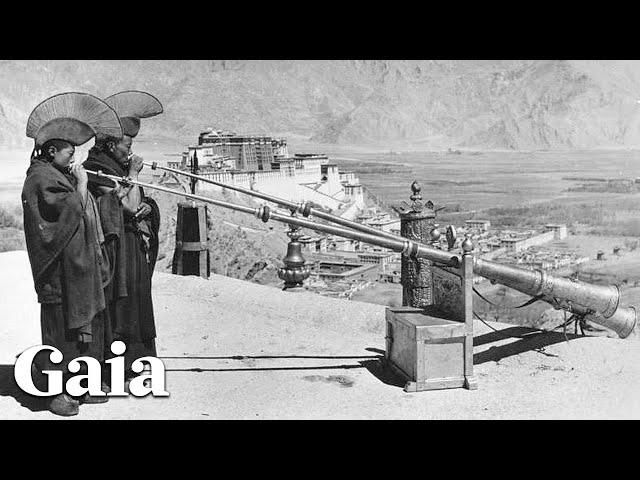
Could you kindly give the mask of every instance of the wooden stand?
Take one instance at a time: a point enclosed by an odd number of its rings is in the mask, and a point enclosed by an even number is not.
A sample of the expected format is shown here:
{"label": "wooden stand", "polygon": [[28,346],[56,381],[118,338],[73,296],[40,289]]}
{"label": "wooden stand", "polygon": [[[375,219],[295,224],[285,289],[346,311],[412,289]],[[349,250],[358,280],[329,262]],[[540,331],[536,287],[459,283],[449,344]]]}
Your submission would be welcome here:
{"label": "wooden stand", "polygon": [[175,250],[172,265],[172,273],[180,275],[198,275],[204,278],[209,278],[210,272],[210,255],[207,243],[207,228],[206,224],[207,212],[207,205],[192,202],[178,203]]}
{"label": "wooden stand", "polygon": [[473,321],[472,300],[473,256],[466,252],[462,257],[462,265],[458,268],[433,266],[433,304],[423,309],[410,307],[386,308],[386,350],[385,357],[387,365],[407,380],[404,390],[408,392],[450,388],[458,388],[477,389],[477,383],[473,373]]}

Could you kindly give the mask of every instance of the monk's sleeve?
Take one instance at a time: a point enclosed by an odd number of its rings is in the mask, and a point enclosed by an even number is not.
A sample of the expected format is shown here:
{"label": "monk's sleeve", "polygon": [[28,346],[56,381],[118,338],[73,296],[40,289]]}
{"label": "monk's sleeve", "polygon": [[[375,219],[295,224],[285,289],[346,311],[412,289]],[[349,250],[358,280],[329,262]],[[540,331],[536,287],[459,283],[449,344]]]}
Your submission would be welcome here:
{"label": "monk's sleeve", "polygon": [[114,191],[103,194],[96,199],[104,237],[104,249],[107,255],[111,269],[110,276],[112,284],[112,290],[116,298],[127,296],[126,281],[126,247],[124,227],[124,220],[121,202]]}
{"label": "monk's sleeve", "polygon": [[159,245],[160,209],[153,198],[146,196],[142,200],[151,207],[151,213],[142,221],[146,223],[150,233],[149,244],[149,261],[151,274],[153,274],[158,255]]}
{"label": "monk's sleeve", "polygon": [[41,229],[43,242],[48,243],[52,242],[58,230],[68,230],[65,225],[72,224],[78,224],[84,210],[80,193],[74,190],[70,190],[68,187],[57,182],[42,182],[40,187],[39,206],[41,216],[45,223]]}
{"label": "monk's sleeve", "polygon": [[65,185],[61,182],[43,175],[38,175],[27,180],[23,193],[25,234],[34,276],[36,281],[46,269],[61,252],[77,230],[83,215],[82,197],[69,185]]}

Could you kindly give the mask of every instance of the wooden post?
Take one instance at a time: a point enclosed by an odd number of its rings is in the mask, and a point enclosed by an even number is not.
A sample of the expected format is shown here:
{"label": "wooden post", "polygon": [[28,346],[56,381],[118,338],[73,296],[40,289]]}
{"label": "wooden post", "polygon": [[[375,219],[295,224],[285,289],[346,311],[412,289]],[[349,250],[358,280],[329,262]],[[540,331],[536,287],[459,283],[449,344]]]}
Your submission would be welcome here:
{"label": "wooden post", "polygon": [[473,280],[474,276],[473,271],[473,243],[469,237],[462,244],[463,254],[462,258],[461,275],[462,285],[463,289],[464,319],[466,326],[466,332],[464,342],[464,370],[465,380],[464,387],[470,390],[474,390],[478,388],[477,381],[473,374]]}
{"label": "wooden post", "polygon": [[208,249],[207,224],[207,205],[191,202],[182,202],[178,204],[175,248],[172,267],[172,273],[180,275],[198,275],[205,279],[210,277],[210,253]]}

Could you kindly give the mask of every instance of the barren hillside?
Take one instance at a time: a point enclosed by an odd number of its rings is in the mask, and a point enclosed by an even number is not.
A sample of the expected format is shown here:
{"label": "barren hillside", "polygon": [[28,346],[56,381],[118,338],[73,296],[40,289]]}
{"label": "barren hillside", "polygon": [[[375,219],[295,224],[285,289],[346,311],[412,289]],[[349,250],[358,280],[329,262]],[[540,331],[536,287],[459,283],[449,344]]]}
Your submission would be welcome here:
{"label": "barren hillside", "polygon": [[282,134],[333,144],[395,144],[434,148],[467,147],[491,149],[602,148],[640,146],[640,61],[220,61],[101,61],[0,61],[0,146],[25,146],[24,128],[28,114],[37,103],[49,95],[66,90],[78,90],[104,96],[123,89],[143,89],[158,95],[165,107],[165,114],[145,125],[145,136],[191,140],[204,127],[230,128],[242,132]]}

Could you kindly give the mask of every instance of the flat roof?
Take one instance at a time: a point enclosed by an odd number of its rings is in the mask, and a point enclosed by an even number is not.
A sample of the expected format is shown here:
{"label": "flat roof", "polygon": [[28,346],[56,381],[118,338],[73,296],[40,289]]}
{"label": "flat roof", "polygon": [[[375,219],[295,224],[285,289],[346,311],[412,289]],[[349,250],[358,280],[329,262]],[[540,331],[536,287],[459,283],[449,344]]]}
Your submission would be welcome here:
{"label": "flat roof", "polygon": [[[368,222],[369,224],[374,225],[374,224],[381,225],[385,225],[393,223],[398,223],[402,221],[399,219],[391,219],[389,220],[373,220]],[[358,185],[353,185],[356,186]]]}
{"label": "flat roof", "polygon": [[386,257],[393,256],[395,252],[357,252],[359,257],[360,256],[369,256]]}

